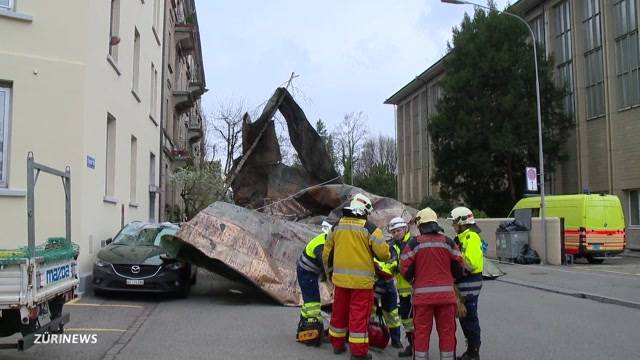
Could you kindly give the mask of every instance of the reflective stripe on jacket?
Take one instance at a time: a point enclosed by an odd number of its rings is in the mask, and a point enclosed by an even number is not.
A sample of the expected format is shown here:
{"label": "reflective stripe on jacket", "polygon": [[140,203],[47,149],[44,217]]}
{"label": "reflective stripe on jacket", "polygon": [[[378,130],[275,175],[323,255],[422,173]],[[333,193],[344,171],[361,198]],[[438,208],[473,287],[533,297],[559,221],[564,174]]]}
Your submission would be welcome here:
{"label": "reflective stripe on jacket", "polygon": [[406,279],[413,280],[413,293],[412,301],[414,305],[445,304],[457,303],[454,288],[454,274],[459,277],[462,272],[463,262],[460,251],[453,240],[439,233],[430,233],[421,235],[411,240],[405,248],[401,257],[401,272]]}
{"label": "reflective stripe on jacket", "polygon": [[456,236],[456,241],[460,246],[460,247],[464,261],[464,265],[467,272],[471,274],[483,273],[483,263],[482,240],[478,234],[470,229],[467,229]]}
{"label": "reflective stripe on jacket", "polygon": [[305,270],[320,274],[324,274],[324,269],[322,261],[322,253],[324,245],[326,241],[326,233],[321,233],[308,242],[303,253],[298,260],[298,265]]}
{"label": "reflective stripe on jacket", "polygon": [[364,218],[348,216],[343,216],[333,228],[327,237],[323,251],[323,262],[325,269],[332,267],[331,281],[336,286],[353,289],[372,289],[374,282],[374,254],[380,261],[387,261],[390,256],[389,247],[383,238],[381,230]]}
{"label": "reflective stripe on jacket", "polygon": [[[412,291],[412,284],[404,278],[400,272],[399,266],[396,275],[396,284],[398,293],[400,297],[410,296]],[[404,248],[407,244],[411,238],[411,234],[408,230],[403,239],[402,242],[396,241],[395,240],[394,245],[399,253],[397,254],[402,254]]]}

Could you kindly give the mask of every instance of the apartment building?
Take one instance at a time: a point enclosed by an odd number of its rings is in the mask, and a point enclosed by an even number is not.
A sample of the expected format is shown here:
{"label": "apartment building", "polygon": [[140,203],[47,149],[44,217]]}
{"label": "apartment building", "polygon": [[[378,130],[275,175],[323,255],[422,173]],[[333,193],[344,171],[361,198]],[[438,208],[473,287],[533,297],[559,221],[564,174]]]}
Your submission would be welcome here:
{"label": "apartment building", "polygon": [[179,167],[199,161],[204,154],[200,146],[204,133],[203,117],[200,98],[206,91],[200,36],[196,9],[194,0],[166,0],[164,4],[165,8],[164,34],[165,38],[162,73],[162,131],[160,216],[162,220],[179,221],[184,220],[184,205],[178,188],[171,183],[170,177]]}
{"label": "apartment building", "polygon": [[[122,224],[134,220],[158,220],[158,202],[154,194],[159,184],[160,148],[160,74],[163,64],[164,0],[68,0],[64,1],[0,0],[0,229],[0,248],[13,248],[26,245],[27,233],[26,198],[26,159],[28,151],[33,151],[36,161],[61,170],[70,165],[72,181],[72,240],[80,245],[79,269],[81,276],[81,292],[85,288],[91,272],[93,260],[103,240],[114,236]],[[38,243],[44,242],[48,236],[64,236],[64,198],[60,179],[42,174],[38,180],[36,190],[36,238]]]}
{"label": "apartment building", "polygon": [[[564,100],[565,109],[573,116],[575,125],[564,146],[570,158],[547,180],[547,188],[554,194],[578,193],[585,191],[617,194],[622,201],[628,227],[627,238],[629,247],[640,249],[640,130],[640,43],[637,26],[640,21],[640,0],[520,0],[509,9],[530,21],[538,42],[543,46],[547,55],[553,55],[556,68],[555,74],[558,84],[566,86],[569,90]],[[425,196],[436,192],[438,188],[430,182],[433,168],[427,124],[435,109],[438,93],[438,81],[444,74],[440,60],[389,98],[385,103],[395,105],[399,163],[398,193],[401,201],[415,204]]]}

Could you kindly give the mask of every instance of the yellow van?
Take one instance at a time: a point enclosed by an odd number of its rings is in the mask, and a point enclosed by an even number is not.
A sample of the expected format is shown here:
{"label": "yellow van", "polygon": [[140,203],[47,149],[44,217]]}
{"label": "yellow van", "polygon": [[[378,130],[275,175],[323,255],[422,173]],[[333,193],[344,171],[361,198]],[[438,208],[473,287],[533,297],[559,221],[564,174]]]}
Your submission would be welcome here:
{"label": "yellow van", "polygon": [[[585,257],[591,263],[602,263],[604,257],[622,253],[626,245],[624,216],[619,198],[612,195],[599,195],[578,194],[574,195],[553,195],[545,197],[545,217],[564,217],[564,243],[563,254],[571,254],[577,257]],[[519,209],[532,209],[532,216],[539,217],[540,197],[527,197],[517,202],[512,211],[511,216]]]}

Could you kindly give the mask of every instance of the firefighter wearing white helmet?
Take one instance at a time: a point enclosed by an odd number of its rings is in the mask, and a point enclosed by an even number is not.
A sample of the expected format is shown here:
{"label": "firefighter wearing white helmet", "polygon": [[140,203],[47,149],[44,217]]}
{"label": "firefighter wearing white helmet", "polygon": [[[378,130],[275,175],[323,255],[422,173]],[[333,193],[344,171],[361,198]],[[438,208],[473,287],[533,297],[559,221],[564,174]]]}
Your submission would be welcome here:
{"label": "firefighter wearing white helmet", "polygon": [[[411,295],[412,291],[412,285],[400,274],[398,265],[395,272],[396,286],[399,297],[399,314],[401,323],[405,331],[406,337],[409,343],[403,350],[398,353],[398,357],[411,357],[413,354],[413,335],[414,329],[412,313]],[[408,222],[401,217],[395,217],[389,222],[388,229],[392,236],[392,249],[400,256],[404,248],[411,238],[411,234],[409,230]]]}
{"label": "firefighter wearing white helmet", "polygon": [[333,268],[332,272],[329,276],[335,286],[333,306],[329,329],[329,338],[335,354],[345,352],[347,339],[351,351],[352,359],[364,359],[371,358],[368,352],[368,340],[367,333],[370,313],[374,296],[373,288],[375,275],[374,256],[381,261],[387,261],[390,256],[389,246],[385,241],[381,230],[371,222],[367,220],[367,216],[374,210],[371,200],[362,194],[356,194],[351,200],[349,206],[343,209],[343,214],[327,237],[323,252],[323,263],[325,269]]}
{"label": "firefighter wearing white helmet", "polygon": [[474,216],[471,210],[465,207],[458,207],[452,210],[448,219],[452,221],[453,228],[457,234],[455,240],[461,250],[464,262],[465,271],[465,275],[457,284],[467,309],[467,316],[460,319],[460,324],[467,342],[467,350],[458,360],[480,360],[479,351],[481,343],[481,331],[477,314],[478,300],[482,285],[483,260],[482,241],[478,234],[480,231],[476,224]]}

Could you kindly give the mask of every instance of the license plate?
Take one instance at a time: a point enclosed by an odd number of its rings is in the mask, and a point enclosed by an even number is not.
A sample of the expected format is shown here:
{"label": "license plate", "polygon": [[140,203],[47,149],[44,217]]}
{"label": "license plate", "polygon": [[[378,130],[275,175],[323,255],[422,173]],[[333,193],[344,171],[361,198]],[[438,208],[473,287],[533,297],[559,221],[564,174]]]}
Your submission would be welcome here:
{"label": "license plate", "polygon": [[600,250],[601,246],[600,244],[592,244],[592,249],[595,250]]}
{"label": "license plate", "polygon": [[144,280],[132,279],[127,279],[126,282],[127,285],[132,285],[139,286],[144,285]]}

